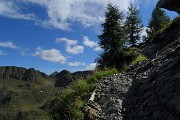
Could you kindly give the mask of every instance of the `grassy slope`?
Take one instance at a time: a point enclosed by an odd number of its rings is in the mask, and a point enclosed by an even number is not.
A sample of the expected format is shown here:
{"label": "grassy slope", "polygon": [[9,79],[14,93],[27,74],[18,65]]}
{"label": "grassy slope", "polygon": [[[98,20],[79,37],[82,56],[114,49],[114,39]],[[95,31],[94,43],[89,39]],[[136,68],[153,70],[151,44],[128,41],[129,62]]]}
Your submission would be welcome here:
{"label": "grassy slope", "polygon": [[54,96],[55,89],[52,87],[50,82],[44,79],[40,79],[39,78],[38,83],[30,84],[30,82],[19,80],[0,80],[0,119],[4,119],[10,120],[23,118],[23,120],[38,120],[49,119],[49,115],[43,111],[39,109],[45,102],[53,96]]}
{"label": "grassy slope", "polygon": [[96,88],[96,84],[98,81],[100,79],[104,77],[110,76],[110,75],[118,73],[118,71],[114,69],[110,70],[102,71],[97,71],[95,72],[85,80],[78,80],[73,83],[63,90],[62,90],[60,95],[55,98],[51,101],[58,101],[57,104],[50,108],[50,110],[49,110],[52,116],[55,120],[68,119],[79,120],[83,120],[83,114],[82,109],[89,98],[90,97],[90,93]]}

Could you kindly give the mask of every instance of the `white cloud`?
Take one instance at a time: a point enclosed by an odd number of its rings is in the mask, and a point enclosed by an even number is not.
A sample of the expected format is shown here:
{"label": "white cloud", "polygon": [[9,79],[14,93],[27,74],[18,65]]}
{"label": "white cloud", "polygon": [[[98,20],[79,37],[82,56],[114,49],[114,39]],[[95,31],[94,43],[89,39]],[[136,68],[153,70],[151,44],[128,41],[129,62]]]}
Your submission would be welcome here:
{"label": "white cloud", "polygon": [[76,40],[72,40],[65,38],[57,38],[56,40],[56,44],[57,43],[65,42],[66,44],[66,52],[70,53],[71,54],[77,55],[83,53],[84,49],[84,47],[76,44],[79,42]]}
{"label": "white cloud", "polygon": [[100,46],[99,46],[97,42],[93,41],[92,41],[86,36],[83,37],[83,42],[85,46],[92,48],[93,48],[94,51],[98,51],[97,52],[102,50]]}
{"label": "white cloud", "polygon": [[33,20],[35,20],[35,15],[32,13],[26,14],[22,13],[19,7],[17,6],[15,1],[9,0],[10,1],[5,0],[1,0],[0,3],[0,15],[5,17],[17,19]]}
{"label": "white cloud", "polygon": [[64,42],[68,45],[77,45],[78,41],[76,40],[72,40],[65,38],[57,38],[56,41],[56,43],[59,43]]}
{"label": "white cloud", "polygon": [[80,66],[85,66],[86,64],[81,62],[77,62],[76,61],[72,62],[68,62],[70,63],[68,65],[73,67]]}
{"label": "white cloud", "polygon": [[8,54],[4,53],[1,49],[0,52],[0,56],[2,55],[6,55]]}
{"label": "white cloud", "polygon": [[12,48],[13,49],[18,49],[18,48],[14,43],[10,41],[2,42],[0,40],[0,47]]}
{"label": "white cloud", "polygon": [[32,55],[35,56],[40,57],[42,59],[47,61],[56,63],[59,62],[63,64],[67,61],[66,57],[63,56],[59,50],[54,49],[46,50],[42,50],[39,46],[37,49],[36,47],[36,52]]}
{"label": "white cloud", "polygon": [[102,51],[103,49],[99,46],[98,46],[93,49],[93,50],[99,52],[97,51]]}
{"label": "white cloud", "polygon": [[83,37],[84,45],[91,48],[94,47],[98,46],[97,42],[96,42],[89,40],[90,39],[86,36]]}
{"label": "white cloud", "polygon": [[149,28],[145,27],[142,29],[141,36],[141,37],[146,36],[147,36],[147,32],[145,31]]}
{"label": "white cloud", "polygon": [[[99,24],[104,20],[104,13],[106,6],[109,1],[114,4],[118,6],[119,6],[120,10],[127,10],[128,4],[129,6],[130,1],[135,1],[133,0],[8,0],[10,1],[5,0],[1,0],[0,3],[0,15],[3,16],[20,19],[26,19],[35,20],[35,18],[40,18],[40,20],[36,20],[36,23],[42,25],[46,27],[52,27],[63,30],[69,30],[71,26],[70,22],[78,22],[82,24],[82,25],[86,27]],[[27,7],[27,5],[36,4],[44,8],[45,8],[45,12],[47,13],[47,17],[44,19],[37,15],[34,15],[37,13],[23,13],[23,10],[29,8],[23,8],[19,5],[23,6],[22,2],[23,3],[25,3]]]}
{"label": "white cloud", "polygon": [[82,46],[67,46],[66,49],[67,52],[71,54],[78,55],[78,54],[82,54],[84,50],[84,47]]}
{"label": "white cloud", "polygon": [[86,68],[88,70],[94,70],[96,67],[97,63],[93,63],[89,64]]}

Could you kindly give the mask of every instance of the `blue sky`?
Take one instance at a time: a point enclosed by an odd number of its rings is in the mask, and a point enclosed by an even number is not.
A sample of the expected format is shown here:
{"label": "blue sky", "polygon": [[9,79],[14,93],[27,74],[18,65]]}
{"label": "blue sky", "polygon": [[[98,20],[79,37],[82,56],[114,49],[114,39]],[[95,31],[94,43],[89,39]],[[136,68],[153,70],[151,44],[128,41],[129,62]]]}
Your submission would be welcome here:
{"label": "blue sky", "polygon": [[[94,69],[95,65],[94,61],[102,51],[98,45],[98,40],[97,36],[101,33],[101,29],[100,25],[104,19],[104,14],[105,8],[109,0],[0,0],[0,66],[16,66],[30,68],[34,68],[43,72],[49,74],[55,71],[60,71],[66,69],[72,72],[77,71],[85,70]],[[138,0],[140,1],[135,1],[140,11],[140,16],[142,19],[144,26],[147,26],[149,20],[151,16],[151,12],[155,7],[157,0]],[[131,0],[110,0],[112,3],[117,5],[122,11],[126,12],[128,5]],[[173,18],[178,15],[173,12],[168,12],[166,13]],[[145,34],[144,32],[141,34]]]}

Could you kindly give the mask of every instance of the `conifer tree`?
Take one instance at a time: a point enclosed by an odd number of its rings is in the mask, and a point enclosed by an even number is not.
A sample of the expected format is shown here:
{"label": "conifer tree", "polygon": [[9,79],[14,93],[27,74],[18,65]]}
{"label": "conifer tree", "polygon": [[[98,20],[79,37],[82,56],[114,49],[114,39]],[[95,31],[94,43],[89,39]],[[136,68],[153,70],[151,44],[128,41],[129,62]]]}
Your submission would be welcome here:
{"label": "conifer tree", "polygon": [[133,4],[132,2],[128,8],[126,23],[126,25],[128,29],[128,35],[127,39],[128,37],[128,42],[133,46],[137,45],[136,44],[140,39],[140,34],[143,28],[143,26],[141,22],[141,20],[139,16],[139,12],[137,8],[133,5]]}
{"label": "conifer tree", "polygon": [[119,11],[118,7],[113,5],[110,3],[109,3],[105,12],[105,21],[102,25],[103,31],[102,29],[102,34],[97,37],[100,39],[100,40],[99,44],[104,51],[97,60],[99,66],[104,67],[115,67],[119,66],[118,59],[119,57],[122,53],[123,48],[125,43],[125,39],[126,33],[124,27],[123,19],[124,17],[123,13]]}
{"label": "conifer tree", "polygon": [[170,18],[166,15],[165,11],[160,9],[160,8],[157,7],[153,10],[152,15],[150,21],[148,25],[147,34],[147,38],[148,40],[152,39],[156,32],[160,30],[166,25],[170,22]]}

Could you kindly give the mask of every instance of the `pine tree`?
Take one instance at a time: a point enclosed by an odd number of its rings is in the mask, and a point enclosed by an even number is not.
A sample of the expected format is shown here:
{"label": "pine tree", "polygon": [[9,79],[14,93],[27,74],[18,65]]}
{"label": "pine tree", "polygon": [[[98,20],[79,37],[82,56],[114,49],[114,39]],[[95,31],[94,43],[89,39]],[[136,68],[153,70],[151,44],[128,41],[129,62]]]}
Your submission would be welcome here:
{"label": "pine tree", "polygon": [[118,60],[117,60],[121,53],[125,43],[125,39],[126,33],[124,27],[123,19],[124,17],[123,13],[119,11],[118,7],[113,5],[110,2],[107,6],[107,8],[105,14],[105,21],[102,25],[103,30],[101,35],[98,36],[98,37],[100,40],[99,44],[104,51],[105,52],[101,54],[97,61],[102,67],[115,67],[119,66]]}
{"label": "pine tree", "polygon": [[147,39],[150,40],[152,39],[156,32],[160,30],[166,25],[170,22],[170,18],[165,14],[165,11],[160,9],[160,8],[157,7],[153,10],[151,19],[148,25],[147,34]]}
{"label": "pine tree", "polygon": [[140,34],[142,30],[143,26],[141,22],[141,20],[139,16],[139,12],[137,8],[133,5],[133,4],[132,2],[128,8],[126,23],[126,25],[128,29],[128,33],[129,33],[128,35],[128,39],[129,43],[133,46],[137,45],[136,44],[140,39]]}

